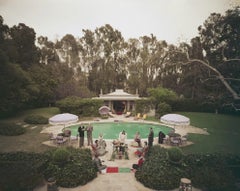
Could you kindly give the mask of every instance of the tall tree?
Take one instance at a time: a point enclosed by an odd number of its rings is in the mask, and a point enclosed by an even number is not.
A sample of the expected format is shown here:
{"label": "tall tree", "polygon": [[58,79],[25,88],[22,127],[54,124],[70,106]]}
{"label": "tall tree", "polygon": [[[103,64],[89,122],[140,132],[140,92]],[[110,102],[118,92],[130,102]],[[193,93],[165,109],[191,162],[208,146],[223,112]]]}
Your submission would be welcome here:
{"label": "tall tree", "polygon": [[200,38],[203,47],[206,53],[206,59],[208,60],[201,63],[203,64],[211,70],[211,76],[215,75],[217,77],[216,79],[220,80],[230,94],[234,99],[240,99],[239,95],[240,93],[239,83],[240,75],[240,69],[239,65],[240,61],[240,46],[238,42],[240,41],[240,28],[239,24],[240,20],[240,11],[239,7],[235,7],[234,9],[226,11],[226,15],[222,15],[214,13],[210,15],[208,19],[204,23],[204,25],[199,27]]}
{"label": "tall tree", "polygon": [[125,73],[126,74],[124,51],[124,47],[125,45],[124,40],[120,32],[113,29],[110,25],[106,24],[105,26],[98,28],[93,32],[89,30],[84,30],[84,36],[80,39],[81,47],[81,52],[83,61],[89,70],[89,87],[92,91],[99,92],[101,88],[107,93],[110,89],[123,87],[126,79]]}
{"label": "tall tree", "polygon": [[34,64],[38,63],[39,59],[38,51],[36,46],[35,43],[36,34],[34,30],[34,29],[31,28],[22,23],[21,23],[17,25],[19,26],[13,26],[10,30],[10,34],[14,44],[16,48],[16,53],[17,53],[15,62],[17,63],[25,70],[27,69]]}

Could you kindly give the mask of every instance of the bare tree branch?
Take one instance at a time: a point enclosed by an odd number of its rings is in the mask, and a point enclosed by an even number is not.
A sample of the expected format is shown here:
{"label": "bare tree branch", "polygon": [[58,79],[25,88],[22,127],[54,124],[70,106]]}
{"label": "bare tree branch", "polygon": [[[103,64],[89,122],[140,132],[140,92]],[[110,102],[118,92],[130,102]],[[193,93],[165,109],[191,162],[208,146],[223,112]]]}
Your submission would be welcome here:
{"label": "bare tree branch", "polygon": [[[167,55],[171,53],[172,52],[176,52],[184,54],[184,53],[186,54],[187,62],[181,64],[185,65],[188,64],[193,64],[191,63],[197,62],[202,64],[208,68],[212,71],[216,73],[217,75],[216,77],[219,79],[231,94],[235,100],[240,100],[240,96],[235,92],[226,80],[228,80],[227,79],[240,81],[240,79],[225,78],[217,69],[213,67],[209,64],[208,60],[206,61],[201,60],[197,59],[190,59],[190,57],[187,50],[185,49],[181,50],[183,51],[169,51],[167,54]],[[224,51],[222,51],[223,57],[225,62],[234,61],[240,61],[240,59],[226,59],[226,57],[224,57]]]}
{"label": "bare tree branch", "polygon": [[215,68],[210,65],[202,60],[196,59],[188,59],[190,60],[183,64],[190,64],[194,62],[197,62],[202,64],[217,74],[218,77],[223,84],[231,94],[235,100],[239,100],[240,98],[238,95],[231,87],[225,79],[223,75]]}

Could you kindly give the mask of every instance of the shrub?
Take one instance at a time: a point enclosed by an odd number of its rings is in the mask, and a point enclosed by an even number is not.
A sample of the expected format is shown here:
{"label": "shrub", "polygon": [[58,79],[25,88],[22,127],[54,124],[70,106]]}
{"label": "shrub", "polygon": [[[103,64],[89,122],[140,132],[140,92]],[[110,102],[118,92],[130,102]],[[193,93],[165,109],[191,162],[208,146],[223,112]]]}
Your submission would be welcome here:
{"label": "shrub", "polygon": [[152,109],[150,108],[154,107],[150,99],[145,99],[141,100],[137,100],[135,101],[136,105],[136,113],[147,113]]}
{"label": "shrub", "polygon": [[159,118],[164,115],[168,113],[171,113],[172,110],[170,105],[164,102],[160,103],[159,103],[157,107],[155,115],[157,119],[158,118]]}
{"label": "shrub", "polygon": [[173,147],[173,148],[168,149],[168,158],[170,162],[175,164],[180,163],[180,162],[183,158],[183,153],[181,149],[177,147]]}
{"label": "shrub", "polygon": [[63,165],[69,161],[70,155],[69,151],[68,151],[64,148],[58,148],[53,154],[53,161],[57,164],[61,165],[61,166]]}
{"label": "shrub", "polygon": [[15,124],[5,123],[1,123],[0,126],[0,134],[2,135],[13,136],[20,135],[25,133],[26,129],[19,125]]}
{"label": "shrub", "polygon": [[[55,177],[58,185],[64,187],[74,187],[85,184],[93,179],[97,176],[97,170],[94,165],[92,161],[92,157],[90,149],[83,149],[79,150],[72,147],[69,147],[65,148],[57,149],[54,151],[48,151],[46,154],[50,160],[44,172],[44,175],[46,179],[50,178],[51,177]],[[67,162],[63,161],[65,160],[69,161]]]}
{"label": "shrub", "polygon": [[168,190],[173,189],[179,186],[179,181],[182,176],[183,176],[183,171],[179,168],[174,167],[176,166],[171,165],[167,158],[167,150],[156,145],[156,146],[151,147],[149,151],[147,156],[145,157],[145,161],[141,169],[135,173],[136,179],[141,182],[145,186],[155,190]]}
{"label": "shrub", "polygon": [[236,178],[233,174],[232,170],[229,167],[230,163],[231,165],[232,160],[229,160],[229,156],[225,156],[221,154],[217,154],[216,153],[212,154],[197,154],[187,155],[184,159],[183,161],[185,165],[185,171],[186,173],[192,181],[192,183],[194,186],[204,190],[213,191],[234,191],[238,190],[235,187]]}
{"label": "shrub", "polygon": [[48,118],[44,117],[40,115],[29,115],[24,118],[24,122],[28,123],[29,124],[48,124]]}
{"label": "shrub", "polygon": [[[206,154],[182,155],[181,149],[174,148],[167,150],[158,146],[154,146],[150,148],[150,149],[143,165],[135,174],[136,179],[141,182],[145,186],[155,190],[168,190],[177,188],[179,186],[179,182],[182,177],[188,178],[192,181],[192,185],[203,190],[212,191],[236,191],[238,190],[235,185],[238,174],[234,175],[234,170],[238,170],[230,168],[239,165],[239,156],[228,155],[226,156],[219,154]],[[177,164],[179,165],[173,165],[173,163]]]}
{"label": "shrub", "polygon": [[15,152],[17,153],[1,153],[0,156],[0,190],[9,191],[28,191],[32,190],[38,185],[43,182],[43,178],[42,173],[45,166],[46,161],[45,157],[41,154],[31,153],[19,152]]}
{"label": "shrub", "polygon": [[66,98],[61,100],[56,103],[56,106],[60,108],[61,113],[71,113],[80,116],[97,116],[99,115],[98,110],[103,104],[103,101],[101,100],[97,100],[77,97],[68,97]]}
{"label": "shrub", "polygon": [[[83,163],[74,164],[76,163],[70,163],[65,166],[65,167],[60,169],[59,173],[57,175],[57,183],[62,187],[74,187],[85,184],[92,180],[92,179],[96,177],[96,170],[91,167],[92,168],[88,168],[89,166],[88,164],[87,166]],[[91,165],[93,165],[92,160],[90,160]]]}

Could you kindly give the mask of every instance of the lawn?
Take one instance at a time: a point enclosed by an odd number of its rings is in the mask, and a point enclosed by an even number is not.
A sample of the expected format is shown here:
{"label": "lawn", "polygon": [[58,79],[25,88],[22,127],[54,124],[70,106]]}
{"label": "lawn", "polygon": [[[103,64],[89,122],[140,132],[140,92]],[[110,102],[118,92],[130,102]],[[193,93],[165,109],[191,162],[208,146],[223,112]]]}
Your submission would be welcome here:
{"label": "lawn", "polygon": [[190,118],[191,122],[191,125],[201,128],[206,128],[210,135],[190,134],[189,138],[194,144],[183,149],[184,153],[207,153],[216,152],[233,153],[240,154],[240,151],[238,147],[240,144],[240,116],[234,116],[218,114],[208,113],[182,112],[182,114]]}
{"label": "lawn", "polygon": [[48,136],[49,135],[40,133],[42,129],[45,125],[26,125],[23,121],[25,116],[35,114],[44,116],[48,118],[58,113],[59,113],[59,109],[54,107],[50,107],[52,108],[42,108],[30,110],[25,111],[20,113],[15,117],[2,120],[0,122],[4,122],[15,123],[23,125],[26,129],[26,133],[22,135],[16,136],[4,136],[0,135],[0,152],[22,151],[42,152],[49,149],[49,147],[42,144],[42,142],[48,140]]}

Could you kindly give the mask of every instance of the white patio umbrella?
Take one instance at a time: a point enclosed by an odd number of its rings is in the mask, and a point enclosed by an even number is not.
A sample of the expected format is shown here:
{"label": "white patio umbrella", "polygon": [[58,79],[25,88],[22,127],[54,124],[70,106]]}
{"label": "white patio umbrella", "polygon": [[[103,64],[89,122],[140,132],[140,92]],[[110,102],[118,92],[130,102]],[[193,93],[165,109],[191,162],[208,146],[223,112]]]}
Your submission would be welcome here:
{"label": "white patio umbrella", "polygon": [[161,122],[169,125],[184,126],[190,125],[190,119],[182,115],[176,114],[167,114],[163,116],[160,119]]}
{"label": "white patio umbrella", "polygon": [[65,126],[67,124],[77,122],[79,120],[78,116],[73,114],[67,113],[62,113],[64,114],[59,114],[52,116],[54,117],[49,118],[49,123],[53,125],[63,125]]}

